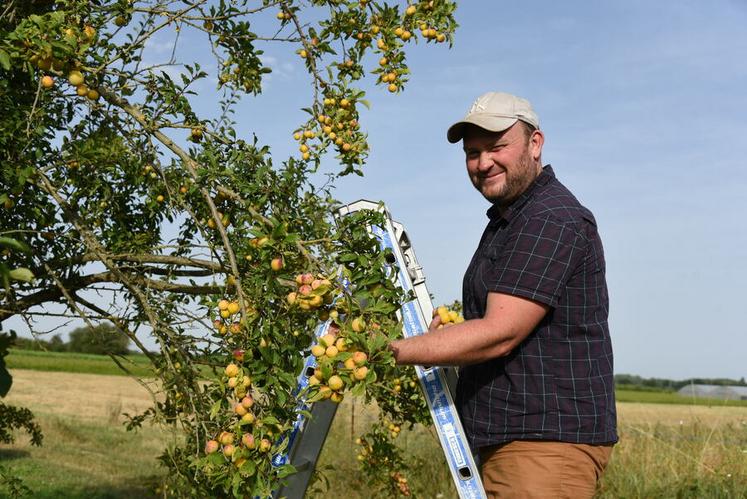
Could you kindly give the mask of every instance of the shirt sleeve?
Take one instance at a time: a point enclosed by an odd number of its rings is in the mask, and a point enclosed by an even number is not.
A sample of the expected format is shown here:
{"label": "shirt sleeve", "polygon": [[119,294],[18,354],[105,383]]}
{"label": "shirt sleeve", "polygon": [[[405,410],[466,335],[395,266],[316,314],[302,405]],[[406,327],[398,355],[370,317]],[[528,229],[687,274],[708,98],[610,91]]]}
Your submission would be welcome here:
{"label": "shirt sleeve", "polygon": [[505,293],[530,299],[550,306],[555,307],[574,271],[583,260],[587,247],[586,238],[580,233],[576,224],[561,221],[551,218],[538,217],[530,219],[511,234],[501,248],[496,248],[493,254],[489,255],[489,264],[484,275],[485,283],[488,291]]}

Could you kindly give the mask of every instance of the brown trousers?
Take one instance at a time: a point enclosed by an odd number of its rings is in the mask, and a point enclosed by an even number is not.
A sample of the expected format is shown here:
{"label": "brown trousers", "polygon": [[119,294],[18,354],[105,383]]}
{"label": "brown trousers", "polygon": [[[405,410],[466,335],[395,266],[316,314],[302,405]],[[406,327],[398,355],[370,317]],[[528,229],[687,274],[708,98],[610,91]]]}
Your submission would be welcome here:
{"label": "brown trousers", "polygon": [[609,460],[612,450],[612,444],[594,445],[547,441],[514,441],[509,443],[480,449],[482,468],[481,474],[486,493],[489,498],[512,499],[552,499],[556,498],[581,499],[589,499],[594,496],[598,482]]}

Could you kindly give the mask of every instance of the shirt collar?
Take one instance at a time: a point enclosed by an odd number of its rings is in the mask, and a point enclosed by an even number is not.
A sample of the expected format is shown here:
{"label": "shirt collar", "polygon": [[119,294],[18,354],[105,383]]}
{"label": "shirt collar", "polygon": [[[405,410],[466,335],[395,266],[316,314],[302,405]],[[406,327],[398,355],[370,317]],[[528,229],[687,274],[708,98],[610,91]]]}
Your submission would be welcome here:
{"label": "shirt collar", "polygon": [[509,222],[516,212],[520,210],[534,194],[538,188],[547,184],[556,177],[552,168],[549,164],[544,166],[541,172],[530,185],[512,204],[508,206],[502,214],[501,213],[498,205],[494,205],[489,208],[486,213],[490,220],[497,220],[502,218]]}

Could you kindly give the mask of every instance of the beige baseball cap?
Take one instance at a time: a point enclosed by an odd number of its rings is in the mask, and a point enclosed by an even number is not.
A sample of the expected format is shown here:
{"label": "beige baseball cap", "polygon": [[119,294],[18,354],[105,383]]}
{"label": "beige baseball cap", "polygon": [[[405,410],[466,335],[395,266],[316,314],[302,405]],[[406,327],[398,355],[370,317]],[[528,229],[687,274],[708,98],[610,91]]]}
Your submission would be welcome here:
{"label": "beige baseball cap", "polygon": [[517,120],[521,120],[539,129],[539,119],[528,100],[507,93],[499,92],[490,92],[480,96],[476,99],[463,119],[450,127],[447,132],[448,142],[455,143],[463,138],[466,124],[472,124],[489,131],[498,132],[505,130],[512,126]]}

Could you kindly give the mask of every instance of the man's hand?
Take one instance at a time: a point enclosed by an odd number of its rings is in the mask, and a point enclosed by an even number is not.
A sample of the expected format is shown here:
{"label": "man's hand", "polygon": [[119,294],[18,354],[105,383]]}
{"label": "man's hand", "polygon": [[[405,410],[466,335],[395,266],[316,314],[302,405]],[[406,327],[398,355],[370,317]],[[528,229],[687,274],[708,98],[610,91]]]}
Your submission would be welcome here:
{"label": "man's hand", "polygon": [[338,335],[340,331],[339,325],[336,322],[332,321],[329,326],[328,329],[328,333],[335,334],[333,335]]}
{"label": "man's hand", "polygon": [[471,320],[445,328],[437,329],[441,322],[440,318],[434,317],[430,324],[428,333],[414,337],[392,342],[390,346],[398,363],[403,364],[434,365],[465,365],[479,363],[494,358],[507,355],[531,333],[550,309],[547,305],[528,299],[508,294],[491,292],[488,296],[485,317]]}
{"label": "man's hand", "polygon": [[438,326],[442,325],[442,322],[440,317],[437,311],[434,307],[432,320],[428,328],[429,332],[432,332],[438,329]]}

